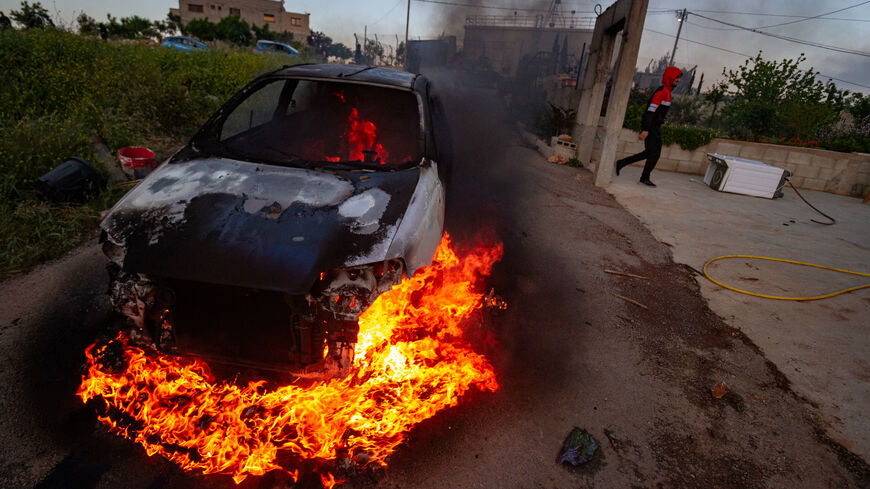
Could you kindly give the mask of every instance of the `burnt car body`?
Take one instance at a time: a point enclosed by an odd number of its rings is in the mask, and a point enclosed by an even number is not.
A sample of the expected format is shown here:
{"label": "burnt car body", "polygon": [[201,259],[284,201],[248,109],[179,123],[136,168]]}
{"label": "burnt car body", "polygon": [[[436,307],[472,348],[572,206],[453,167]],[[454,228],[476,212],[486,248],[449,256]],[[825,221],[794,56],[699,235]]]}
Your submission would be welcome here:
{"label": "burnt car body", "polygon": [[110,297],[115,309],[128,318],[132,337],[169,353],[188,354],[239,365],[288,371],[300,376],[347,371],[358,332],[358,317],[382,293],[430,262],[443,233],[447,137],[437,146],[433,122],[439,119],[440,108],[425,77],[391,69],[348,65],[296,65],[259,77],[230,99],[185,146],[123,197],[102,220],[103,250],[110,261]]}

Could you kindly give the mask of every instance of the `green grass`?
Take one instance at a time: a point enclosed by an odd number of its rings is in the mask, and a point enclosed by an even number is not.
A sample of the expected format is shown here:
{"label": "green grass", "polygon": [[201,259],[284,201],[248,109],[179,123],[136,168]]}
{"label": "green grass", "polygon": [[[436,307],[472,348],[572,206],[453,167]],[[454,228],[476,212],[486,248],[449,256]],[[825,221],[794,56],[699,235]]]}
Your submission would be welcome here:
{"label": "green grass", "polygon": [[189,54],[137,42],[107,42],[58,30],[6,31],[0,32],[0,203],[0,279],[43,261],[59,256],[95,234],[100,212],[113,204],[122,192],[111,190],[92,197],[85,205],[58,205],[41,202],[32,189],[34,181],[69,157],[79,156],[95,164],[96,156],[90,140],[99,135],[114,155],[123,146],[140,145],[153,148],[161,161],[190,138],[197,128],[227,99],[256,76],[281,66],[287,58],[255,55],[246,50],[218,50]]}
{"label": "green grass", "polygon": [[20,272],[26,270],[35,264],[58,257],[90,238],[97,235],[99,218],[102,211],[111,205],[124,194],[124,190],[116,187],[94,194],[84,205],[62,205],[52,204],[33,199],[27,199],[13,205],[0,207],[0,229],[4,229],[0,236],[0,280]]}

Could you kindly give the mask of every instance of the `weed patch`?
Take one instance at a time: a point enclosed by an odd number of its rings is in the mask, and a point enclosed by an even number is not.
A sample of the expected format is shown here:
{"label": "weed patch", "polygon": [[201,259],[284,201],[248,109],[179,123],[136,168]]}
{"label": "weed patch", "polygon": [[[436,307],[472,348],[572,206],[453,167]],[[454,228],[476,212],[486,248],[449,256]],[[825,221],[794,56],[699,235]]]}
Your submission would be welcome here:
{"label": "weed patch", "polygon": [[120,195],[115,191],[108,191],[94,197],[85,205],[59,205],[40,202],[35,195],[33,185],[35,180],[71,156],[79,156],[95,164],[96,156],[90,140],[100,136],[114,155],[121,147],[135,145],[152,146],[161,160],[186,141],[222,103],[257,75],[276,69],[286,62],[286,58],[253,54],[243,49],[223,49],[197,53],[186,53],[160,47],[154,43],[126,41],[108,42],[55,29],[24,31],[0,30],[0,126],[0,224],[4,230],[0,243],[0,278],[61,254],[95,232],[100,211],[112,205]]}

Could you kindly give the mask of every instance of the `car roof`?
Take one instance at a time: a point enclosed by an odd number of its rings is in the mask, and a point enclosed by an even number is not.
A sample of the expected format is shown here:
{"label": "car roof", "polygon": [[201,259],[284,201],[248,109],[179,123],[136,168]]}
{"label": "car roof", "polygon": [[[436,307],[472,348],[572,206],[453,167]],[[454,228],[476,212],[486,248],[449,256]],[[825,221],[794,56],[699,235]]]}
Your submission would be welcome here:
{"label": "car roof", "polygon": [[282,76],[294,76],[327,79],[344,80],[349,80],[387,85],[411,89],[418,75],[390,68],[350,64],[301,64],[283,68],[272,74]]}

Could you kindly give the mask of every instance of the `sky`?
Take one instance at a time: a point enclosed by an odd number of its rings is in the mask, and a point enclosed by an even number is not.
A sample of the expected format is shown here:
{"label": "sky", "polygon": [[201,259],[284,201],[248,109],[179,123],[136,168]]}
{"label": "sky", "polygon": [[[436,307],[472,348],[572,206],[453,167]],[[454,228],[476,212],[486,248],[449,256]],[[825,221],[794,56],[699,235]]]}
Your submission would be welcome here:
{"label": "sky", "polygon": [[[675,11],[685,8],[690,12],[682,29],[674,63],[680,66],[698,66],[698,73],[705,73],[705,88],[722,77],[723,69],[734,69],[760,50],[767,59],[792,59],[804,53],[807,59],[800,67],[804,69],[814,69],[826,77],[833,77],[840,88],[870,93],[870,1],[852,0],[769,0],[761,3],[756,0],[650,0],[638,62],[640,68],[672,51],[679,24]],[[285,0],[285,8],[290,11],[311,13],[311,28],[324,32],[336,41],[352,46],[355,32],[361,39],[365,28],[369,37],[376,35],[381,42],[395,45],[396,37],[404,38],[407,0]],[[554,0],[411,0],[410,38],[434,38],[442,33],[457,34],[461,45],[465,14],[496,15],[512,15],[512,9],[547,8]],[[109,13],[117,17],[137,15],[153,19],[164,19],[170,7],[178,7],[177,0],[43,0],[43,4],[56,19],[70,25],[81,11],[99,20]],[[561,12],[577,11],[576,16],[592,16],[595,3],[587,0],[561,0]],[[734,26],[751,27],[774,35],[828,47],[811,46],[740,29]],[[7,13],[21,4],[16,0],[0,0],[0,10]],[[479,6],[474,8],[452,6],[444,3],[456,3]],[[840,9],[845,10],[813,19],[804,19]],[[605,8],[615,2],[605,0],[599,2]],[[521,9],[520,13],[535,14],[531,11]]]}

